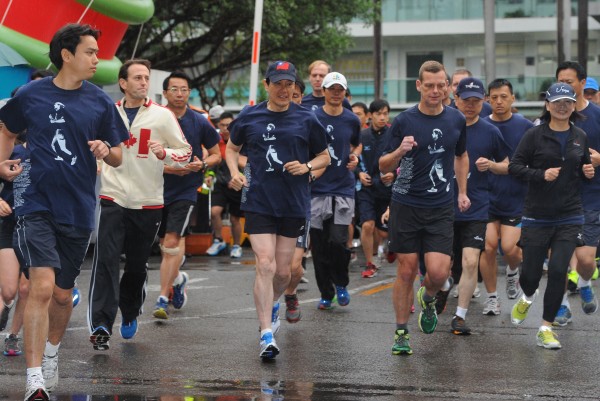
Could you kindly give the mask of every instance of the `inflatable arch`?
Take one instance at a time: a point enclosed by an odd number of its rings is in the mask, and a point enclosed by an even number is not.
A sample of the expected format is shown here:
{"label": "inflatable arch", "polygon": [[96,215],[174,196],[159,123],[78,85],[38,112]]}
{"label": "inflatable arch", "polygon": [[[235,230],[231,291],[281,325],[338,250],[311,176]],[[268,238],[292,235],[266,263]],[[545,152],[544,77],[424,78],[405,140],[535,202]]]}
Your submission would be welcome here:
{"label": "inflatable arch", "polygon": [[0,41],[10,46],[23,56],[35,68],[45,69],[50,63],[48,56],[48,45],[53,35],[59,28],[68,23],[79,22],[89,24],[102,31],[98,42],[100,50],[98,56],[100,60],[96,73],[92,81],[101,85],[116,83],[121,62],[115,56],[118,47],[129,25],[142,24],[151,18],[154,12],[153,0],[11,0],[0,2]]}

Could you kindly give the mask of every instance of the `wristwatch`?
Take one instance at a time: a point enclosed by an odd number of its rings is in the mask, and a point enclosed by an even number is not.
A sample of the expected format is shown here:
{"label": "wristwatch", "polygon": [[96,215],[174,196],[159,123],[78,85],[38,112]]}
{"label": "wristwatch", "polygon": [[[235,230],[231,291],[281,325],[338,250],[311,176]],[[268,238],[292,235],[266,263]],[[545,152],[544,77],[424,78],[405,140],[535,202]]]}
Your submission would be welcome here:
{"label": "wristwatch", "polygon": [[103,141],[103,142],[107,147],[110,152],[111,147],[112,148],[111,144],[107,141]]}
{"label": "wristwatch", "polygon": [[308,173],[310,173],[312,170],[312,166],[310,162],[307,162],[306,165],[308,169]]}

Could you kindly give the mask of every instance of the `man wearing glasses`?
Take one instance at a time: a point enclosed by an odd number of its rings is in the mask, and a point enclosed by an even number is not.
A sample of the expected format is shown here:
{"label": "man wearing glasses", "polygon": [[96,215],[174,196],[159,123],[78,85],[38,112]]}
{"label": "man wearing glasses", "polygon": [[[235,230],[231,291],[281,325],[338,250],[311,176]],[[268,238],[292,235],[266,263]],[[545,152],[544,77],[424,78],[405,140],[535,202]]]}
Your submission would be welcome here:
{"label": "man wearing glasses", "polygon": [[[166,107],[177,117],[180,127],[192,149],[192,160],[183,167],[164,166],[164,205],[159,233],[162,258],[160,270],[160,282],[161,290],[153,314],[156,319],[168,319],[168,293],[173,289],[172,305],[176,309],[181,309],[188,299],[185,288],[189,278],[186,272],[178,272],[185,253],[185,237],[192,212],[197,201],[197,188],[202,185],[204,171],[220,162],[219,135],[205,117],[187,106],[190,93],[190,77],[182,72],[173,72],[163,82],[163,95],[167,101]],[[208,149],[208,157],[203,157],[203,147]]]}

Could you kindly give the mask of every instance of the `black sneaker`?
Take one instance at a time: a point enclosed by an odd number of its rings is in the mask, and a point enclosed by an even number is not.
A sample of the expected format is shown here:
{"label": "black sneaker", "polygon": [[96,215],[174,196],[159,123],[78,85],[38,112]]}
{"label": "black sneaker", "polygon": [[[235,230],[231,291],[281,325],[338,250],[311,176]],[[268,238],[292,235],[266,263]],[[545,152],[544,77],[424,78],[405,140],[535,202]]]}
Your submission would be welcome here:
{"label": "black sneaker", "polygon": [[448,297],[453,287],[454,283],[454,279],[450,276],[448,279],[450,285],[447,291],[441,291],[443,290],[438,291],[437,295],[436,296],[436,311],[439,316],[444,310],[445,310],[447,302]]}
{"label": "black sneaker", "polygon": [[[6,328],[9,317],[10,312],[12,308],[15,303],[14,299],[9,306],[5,305],[4,304],[2,310],[0,313],[0,331],[2,331]],[[3,304],[1,303],[0,303],[1,306]]]}
{"label": "black sneaker", "polygon": [[455,315],[452,320],[451,325],[451,330],[453,334],[458,335],[467,335],[471,334],[471,329],[467,326],[465,321],[464,319],[460,317]]}
{"label": "black sneaker", "polygon": [[99,350],[101,351],[109,349],[109,345],[110,335],[107,329],[101,326],[94,331],[90,337],[90,341],[93,345],[94,350]]}

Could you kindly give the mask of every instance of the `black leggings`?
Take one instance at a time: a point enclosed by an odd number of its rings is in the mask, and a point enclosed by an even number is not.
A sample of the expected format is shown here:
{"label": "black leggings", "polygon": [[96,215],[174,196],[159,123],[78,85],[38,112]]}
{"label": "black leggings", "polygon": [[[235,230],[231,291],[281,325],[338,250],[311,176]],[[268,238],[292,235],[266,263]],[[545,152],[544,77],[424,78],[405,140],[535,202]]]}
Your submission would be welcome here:
{"label": "black leggings", "polygon": [[522,272],[520,278],[520,284],[525,295],[532,296],[538,287],[543,273],[543,264],[550,247],[551,251],[548,267],[548,276],[546,289],[543,302],[543,319],[548,322],[553,322],[560,307],[565,290],[565,284],[566,276],[570,260],[577,245],[573,241],[557,240],[552,239],[549,246],[542,246],[526,245],[522,247],[523,251],[523,257]]}

